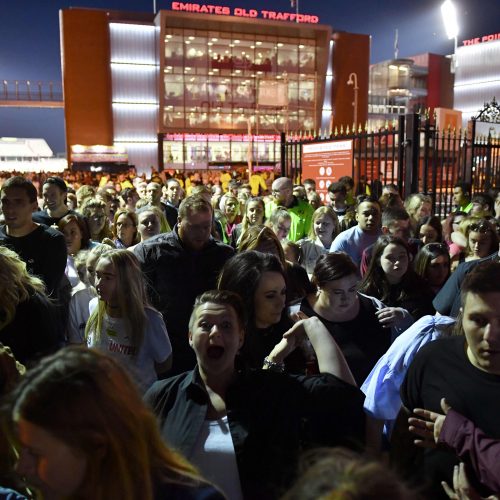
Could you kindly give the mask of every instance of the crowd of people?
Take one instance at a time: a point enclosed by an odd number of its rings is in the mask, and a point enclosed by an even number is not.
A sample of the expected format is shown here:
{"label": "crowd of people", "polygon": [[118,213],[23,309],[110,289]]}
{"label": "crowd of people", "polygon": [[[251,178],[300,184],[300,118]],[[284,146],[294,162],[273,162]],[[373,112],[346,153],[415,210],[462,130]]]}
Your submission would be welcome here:
{"label": "crowd of people", "polygon": [[296,185],[290,178],[255,175],[247,182],[222,174],[210,179],[155,175],[148,180],[130,175],[94,178],[68,175],[35,178],[14,175],[0,179],[0,389],[2,395],[0,449],[0,498],[165,499],[383,499],[496,498],[500,493],[500,269],[500,192],[473,193],[466,182],[455,183],[452,212],[442,220],[434,214],[431,197],[418,192],[403,199],[393,183],[359,190],[349,176],[330,183],[327,201],[318,196],[313,178]]}

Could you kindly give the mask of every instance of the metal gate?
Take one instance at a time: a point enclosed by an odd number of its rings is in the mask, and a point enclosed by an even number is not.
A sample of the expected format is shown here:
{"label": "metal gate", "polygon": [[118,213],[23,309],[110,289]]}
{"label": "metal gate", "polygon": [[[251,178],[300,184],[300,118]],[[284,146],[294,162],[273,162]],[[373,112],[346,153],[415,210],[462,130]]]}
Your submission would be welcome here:
{"label": "metal gate", "polygon": [[500,124],[500,109],[494,99],[472,121],[468,130],[445,129],[439,131],[434,125],[434,120],[426,113],[401,115],[396,122],[386,123],[382,129],[359,128],[355,131],[342,127],[326,133],[306,132],[282,136],[282,175],[286,175],[299,182],[302,174],[302,146],[309,143],[353,139],[352,175],[357,187],[366,184],[370,186],[392,183],[397,185],[403,197],[416,192],[428,194],[432,197],[435,213],[443,218],[451,211],[453,187],[459,179],[471,183],[473,192],[482,192],[492,188],[500,188],[500,137],[493,129],[486,135],[477,135],[476,130],[476,121]]}

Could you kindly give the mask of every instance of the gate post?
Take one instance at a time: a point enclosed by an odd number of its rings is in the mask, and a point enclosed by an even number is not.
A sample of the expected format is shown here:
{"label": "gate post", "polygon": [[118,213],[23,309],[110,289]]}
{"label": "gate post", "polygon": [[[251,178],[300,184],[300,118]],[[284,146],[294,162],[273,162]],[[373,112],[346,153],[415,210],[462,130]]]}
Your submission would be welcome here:
{"label": "gate post", "polygon": [[286,167],[287,163],[286,156],[287,151],[286,144],[286,136],[285,132],[281,132],[280,136],[281,136],[280,146],[281,162],[281,176],[284,177],[287,175]]}
{"label": "gate post", "polygon": [[405,170],[404,193],[404,199],[412,193],[418,192],[419,153],[420,144],[419,127],[420,116],[414,113],[414,114],[406,114],[406,129],[404,147],[405,145]]}
{"label": "gate post", "polygon": [[405,131],[405,115],[398,115],[398,140],[397,173],[397,178],[398,190],[403,196],[403,191],[404,167],[404,153]]}
{"label": "gate post", "polygon": [[470,122],[469,121],[471,131],[469,137],[470,143],[469,154],[466,158],[464,181],[470,184],[472,190],[473,185],[472,180],[472,173],[474,168],[475,154],[476,129],[476,119],[472,118]]}

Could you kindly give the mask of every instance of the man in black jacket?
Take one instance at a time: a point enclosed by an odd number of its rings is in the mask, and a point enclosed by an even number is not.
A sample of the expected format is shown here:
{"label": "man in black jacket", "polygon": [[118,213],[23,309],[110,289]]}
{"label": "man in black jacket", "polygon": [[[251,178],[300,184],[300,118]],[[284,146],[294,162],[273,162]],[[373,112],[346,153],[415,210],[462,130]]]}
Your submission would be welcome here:
{"label": "man in black jacket", "polygon": [[212,208],[209,202],[197,195],[186,197],[180,205],[177,224],[171,232],[156,236],[138,245],[134,251],[140,262],[148,284],[151,303],[163,314],[172,345],[173,363],[171,374],[177,374],[193,368],[195,364],[195,357],[188,343],[188,323],[195,298],[205,291],[215,288],[218,275],[225,262],[233,255],[234,251],[231,247],[211,238],[212,218]]}
{"label": "man in black jacket", "polygon": [[57,291],[61,284],[65,271],[67,255],[66,245],[64,237],[60,232],[43,224],[38,224],[32,220],[32,213],[37,207],[37,194],[36,189],[30,181],[20,176],[16,176],[6,180],[1,189],[0,194],[2,209],[6,224],[0,227],[0,244],[8,247],[16,252],[27,265],[28,271],[42,279],[46,285],[48,294],[52,294]]}

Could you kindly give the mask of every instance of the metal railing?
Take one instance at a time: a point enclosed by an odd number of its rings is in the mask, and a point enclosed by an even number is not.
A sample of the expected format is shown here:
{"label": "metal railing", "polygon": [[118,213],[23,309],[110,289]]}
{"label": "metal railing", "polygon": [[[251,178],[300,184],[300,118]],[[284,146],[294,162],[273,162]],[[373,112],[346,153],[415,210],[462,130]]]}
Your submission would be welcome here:
{"label": "metal railing", "polygon": [[366,127],[360,127],[355,131],[342,127],[329,132],[303,132],[283,137],[282,150],[282,173],[294,179],[301,179],[302,144],[349,139],[353,139],[352,166],[352,176],[358,187],[366,184],[371,187],[392,183],[396,184],[403,197],[416,192],[424,192],[433,198],[434,212],[442,217],[446,216],[452,209],[453,186],[459,180],[471,183],[473,193],[486,191],[491,188],[500,188],[500,138],[493,135],[483,136],[449,128],[442,130],[437,130],[427,114],[409,114],[399,116],[398,120],[376,130]]}
{"label": "metal railing", "polygon": [[11,101],[25,101],[48,102],[62,102],[63,98],[62,86],[61,82],[45,81],[19,80],[2,80],[0,84],[0,100]]}

